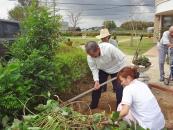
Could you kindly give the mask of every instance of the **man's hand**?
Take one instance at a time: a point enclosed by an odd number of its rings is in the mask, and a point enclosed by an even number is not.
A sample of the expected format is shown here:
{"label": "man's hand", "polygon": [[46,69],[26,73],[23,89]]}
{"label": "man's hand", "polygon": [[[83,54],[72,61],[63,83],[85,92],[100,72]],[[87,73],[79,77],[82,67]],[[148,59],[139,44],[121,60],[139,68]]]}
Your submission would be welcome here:
{"label": "man's hand", "polygon": [[167,46],[170,48],[173,48],[173,44],[169,43]]}
{"label": "man's hand", "polygon": [[94,86],[95,90],[98,90],[100,87],[99,81],[95,81],[95,85]]}

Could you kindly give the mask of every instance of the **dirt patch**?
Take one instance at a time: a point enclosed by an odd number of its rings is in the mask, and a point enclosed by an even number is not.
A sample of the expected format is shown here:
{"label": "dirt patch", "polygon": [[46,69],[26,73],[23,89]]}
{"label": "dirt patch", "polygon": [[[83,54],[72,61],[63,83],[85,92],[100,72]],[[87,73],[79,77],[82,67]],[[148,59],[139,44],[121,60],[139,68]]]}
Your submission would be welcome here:
{"label": "dirt patch", "polygon": [[[155,88],[154,89],[151,85],[151,89],[153,93],[156,97],[159,104],[164,115],[166,122],[166,127],[169,128],[171,129],[169,130],[173,130],[173,97],[172,99],[173,95],[173,94],[169,88],[165,88],[162,90]],[[156,88],[157,86],[160,87],[164,87],[162,86],[158,86],[157,84]]]}
{"label": "dirt patch", "polygon": [[[90,111],[88,108],[89,105],[91,101],[91,93],[85,96],[78,100],[82,102],[80,105],[82,106],[78,107],[80,109],[76,109],[80,112],[84,114],[87,114],[105,112],[108,114],[112,112],[113,111],[115,111],[116,105],[116,97],[114,92],[113,91],[112,85],[110,82],[107,87],[107,91],[102,93],[99,103],[98,108],[94,109]],[[92,88],[93,86],[95,84],[92,84]]]}
{"label": "dirt patch", "polygon": [[81,94],[81,93],[86,91],[93,87],[94,83],[92,77],[93,76],[87,75],[86,77],[82,78],[82,79],[75,82],[67,89],[63,92],[60,92],[56,94],[60,97],[61,100],[66,101],[71,98],[75,97],[76,95]]}

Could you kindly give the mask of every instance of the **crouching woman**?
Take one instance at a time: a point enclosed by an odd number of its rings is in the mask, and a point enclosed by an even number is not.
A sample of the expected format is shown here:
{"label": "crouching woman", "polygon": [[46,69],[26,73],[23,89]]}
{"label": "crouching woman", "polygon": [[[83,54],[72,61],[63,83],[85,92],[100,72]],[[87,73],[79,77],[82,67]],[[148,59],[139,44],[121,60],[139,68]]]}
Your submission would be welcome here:
{"label": "crouching woman", "polygon": [[139,125],[145,129],[149,128],[151,130],[160,130],[164,128],[165,124],[164,116],[163,115],[156,99],[149,88],[146,84],[142,82],[137,80],[138,76],[137,72],[138,73],[136,68],[130,67],[125,67],[119,72],[118,77],[121,83],[124,87],[123,93],[123,97],[118,109],[120,109],[120,118],[126,119],[130,116],[130,120],[136,121]]}

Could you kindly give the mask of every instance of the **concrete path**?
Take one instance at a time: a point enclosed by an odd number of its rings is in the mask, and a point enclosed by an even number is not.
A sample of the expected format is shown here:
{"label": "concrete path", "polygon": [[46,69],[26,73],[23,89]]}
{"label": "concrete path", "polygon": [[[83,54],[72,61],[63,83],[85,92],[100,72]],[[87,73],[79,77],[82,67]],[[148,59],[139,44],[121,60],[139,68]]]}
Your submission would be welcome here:
{"label": "concrete path", "polygon": [[[149,58],[150,58],[150,60],[152,64],[150,69],[146,72],[144,73],[147,74],[150,78],[150,82],[157,83],[162,85],[165,86],[164,83],[159,81],[159,68],[158,57],[159,59],[158,55],[158,51],[157,46],[154,46],[154,47],[150,49],[150,50],[143,54],[146,56]],[[166,62],[165,65],[165,76],[168,76],[170,73],[170,69],[168,68],[170,68],[168,64]],[[172,86],[173,86],[173,85],[172,81],[169,86],[169,87]]]}
{"label": "concrete path", "polygon": [[153,47],[145,53],[143,54],[150,57],[158,57],[158,51],[157,46],[155,46]]}

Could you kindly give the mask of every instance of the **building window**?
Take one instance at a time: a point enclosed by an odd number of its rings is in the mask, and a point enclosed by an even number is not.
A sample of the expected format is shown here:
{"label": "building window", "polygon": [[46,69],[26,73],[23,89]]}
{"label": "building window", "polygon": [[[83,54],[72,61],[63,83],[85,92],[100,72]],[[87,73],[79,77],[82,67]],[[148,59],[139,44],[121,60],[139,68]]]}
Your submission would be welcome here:
{"label": "building window", "polygon": [[5,21],[1,22],[0,23],[0,38],[14,38],[15,34],[16,36],[19,31],[19,23],[7,22],[3,22]]}
{"label": "building window", "polygon": [[161,32],[163,33],[165,31],[169,29],[169,27],[173,25],[173,16],[163,16],[162,19],[162,27]]}

